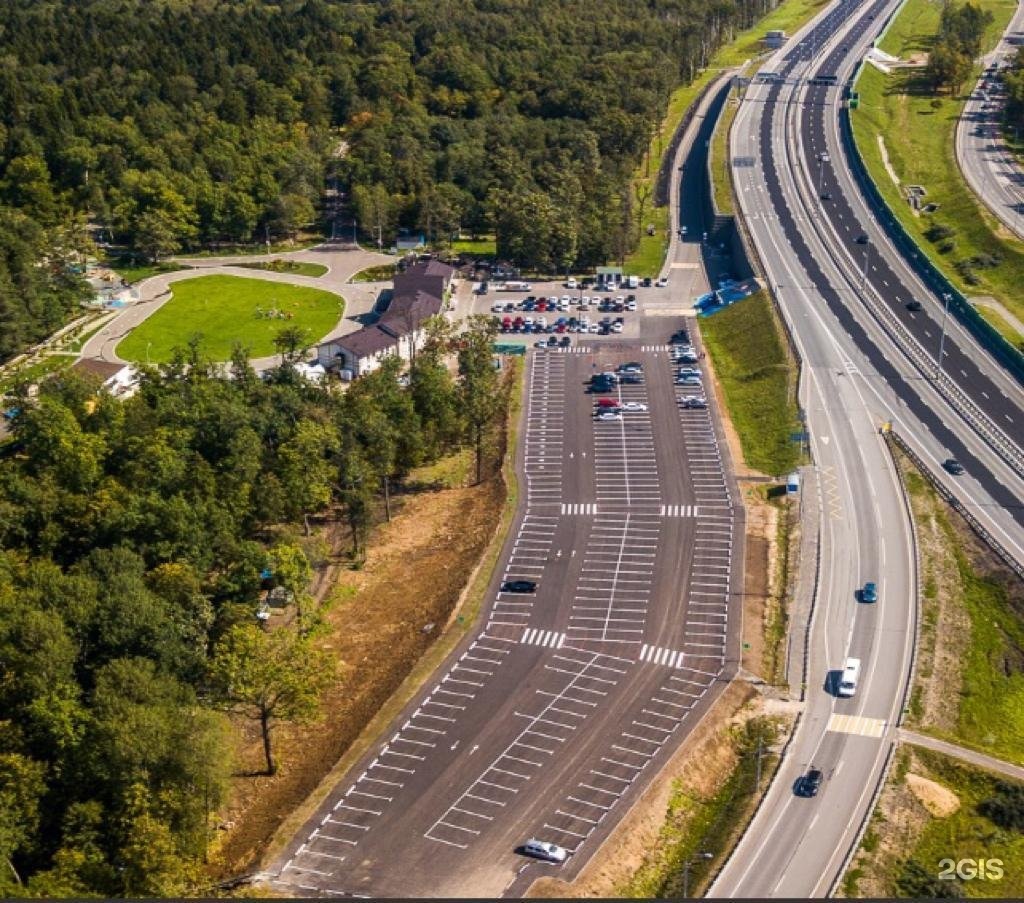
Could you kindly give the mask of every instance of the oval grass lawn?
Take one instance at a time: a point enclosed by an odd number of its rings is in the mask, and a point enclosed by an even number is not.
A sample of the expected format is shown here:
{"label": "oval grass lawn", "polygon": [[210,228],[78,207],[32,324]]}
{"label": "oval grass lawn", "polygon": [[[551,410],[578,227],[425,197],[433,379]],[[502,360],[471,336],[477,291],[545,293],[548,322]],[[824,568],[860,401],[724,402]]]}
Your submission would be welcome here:
{"label": "oval grass lawn", "polygon": [[254,359],[275,354],[274,338],[286,327],[304,328],[310,345],[315,343],[335,326],[344,311],[344,299],[326,291],[283,283],[225,275],[212,275],[179,281],[171,284],[172,297],[158,310],[128,334],[116,348],[117,355],[127,361],[160,363],[169,361],[175,348],[185,348],[193,335],[200,335],[200,348],[206,356],[215,361],[229,361],[235,343],[240,342]]}

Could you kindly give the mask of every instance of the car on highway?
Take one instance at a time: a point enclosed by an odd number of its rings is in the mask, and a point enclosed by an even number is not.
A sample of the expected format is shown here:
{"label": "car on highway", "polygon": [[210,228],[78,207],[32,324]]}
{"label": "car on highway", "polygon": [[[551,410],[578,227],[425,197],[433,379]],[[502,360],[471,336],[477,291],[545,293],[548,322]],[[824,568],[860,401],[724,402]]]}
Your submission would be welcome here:
{"label": "car on highway", "polygon": [[550,862],[559,863],[565,862],[569,854],[565,848],[552,843],[535,839],[530,839],[521,848],[524,855]]}
{"label": "car on highway", "polygon": [[824,201],[832,201],[832,194],[829,192],[823,192],[821,195],[821,199]]}
{"label": "car on highway", "polygon": [[799,779],[797,789],[797,795],[804,797],[813,797],[817,795],[823,781],[823,773],[812,765],[808,772]]}
{"label": "car on highway", "polygon": [[602,410],[595,412],[595,419],[602,421],[620,421],[623,419],[623,415],[617,410]]}
{"label": "car on highway", "polygon": [[844,663],[843,669],[839,677],[837,691],[837,696],[848,698],[854,696],[857,689],[861,667],[861,660],[854,658],[847,658]]}
{"label": "car on highway", "polygon": [[905,306],[908,311],[916,312],[922,310],[923,306],[920,301],[915,300],[911,300],[906,302]]}
{"label": "car on highway", "polygon": [[877,587],[875,582],[866,582],[860,592],[860,601],[867,603],[873,603],[878,601]]}
{"label": "car on highway", "polygon": [[621,410],[629,412],[646,412],[648,408],[647,404],[637,401],[626,401],[621,404]]}
{"label": "car on highway", "polygon": [[952,475],[962,475],[964,472],[964,468],[956,459],[951,457],[945,460],[942,465],[945,470]]}
{"label": "car on highway", "polygon": [[501,585],[501,591],[509,593],[518,593],[523,594],[536,592],[537,584],[535,581],[522,579],[506,580]]}
{"label": "car on highway", "polygon": [[861,245],[865,245],[869,243],[869,235],[862,233],[856,237],[855,242]]}

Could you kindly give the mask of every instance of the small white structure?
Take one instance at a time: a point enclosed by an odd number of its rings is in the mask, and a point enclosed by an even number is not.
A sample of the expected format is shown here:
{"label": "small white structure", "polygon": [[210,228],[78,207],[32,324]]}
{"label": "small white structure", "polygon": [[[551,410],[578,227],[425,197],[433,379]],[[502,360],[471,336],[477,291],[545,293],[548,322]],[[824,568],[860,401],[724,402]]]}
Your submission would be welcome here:
{"label": "small white structure", "polygon": [[130,397],[137,390],[138,376],[133,366],[123,363],[106,361],[95,358],[84,358],[72,365],[71,370],[81,375],[99,380],[104,390],[115,397]]}

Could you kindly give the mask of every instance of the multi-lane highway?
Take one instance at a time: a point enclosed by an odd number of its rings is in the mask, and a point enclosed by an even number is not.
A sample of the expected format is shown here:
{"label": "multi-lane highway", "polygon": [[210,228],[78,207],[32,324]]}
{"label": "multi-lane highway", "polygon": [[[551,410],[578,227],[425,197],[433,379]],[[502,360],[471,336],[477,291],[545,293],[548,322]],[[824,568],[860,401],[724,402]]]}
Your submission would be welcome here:
{"label": "multi-lane highway", "polygon": [[1005,226],[1024,239],[1024,172],[1004,141],[1000,125],[1002,117],[1002,98],[998,96],[996,79],[987,73],[990,66],[1006,66],[1013,60],[1024,36],[1024,6],[1019,5],[998,46],[983,59],[984,72],[965,104],[956,130],[956,154],[959,165],[971,189]]}
{"label": "multi-lane highway", "polygon": [[[820,575],[807,672],[806,706],[781,770],[755,820],[713,886],[712,896],[820,896],[828,893],[856,836],[892,742],[910,672],[915,628],[916,577],[911,525],[878,427],[891,421],[935,469],[951,453],[965,462],[969,475],[951,485],[1017,554],[1024,555],[1021,502],[1024,489],[1016,462],[1022,435],[1021,391],[955,322],[949,321],[940,381],[927,361],[937,359],[943,311],[885,235],[884,212],[869,208],[851,172],[840,121],[842,85],[895,3],[843,1],[833,5],[763,67],[777,76],[749,88],[732,130],[732,160],[740,207],[804,361],[801,389],[821,485],[822,522]],[[830,694],[828,678],[849,654],[861,659],[865,671],[854,698],[841,700]],[[795,781],[813,764],[827,775],[821,794],[812,800],[794,796]],[[882,580],[878,604],[859,603],[855,592],[867,580]],[[906,308],[911,300],[922,302],[920,311]]]}
{"label": "multi-lane highway", "polygon": [[[521,504],[490,593],[486,615],[378,744],[333,791],[269,872],[274,888],[299,893],[354,893],[378,896],[447,896],[512,894],[555,867],[523,858],[515,849],[533,836],[574,851],[560,874],[573,876],[648,779],[733,675],[739,623],[733,606],[741,573],[742,514],[729,478],[726,451],[708,408],[688,408],[681,400],[699,390],[676,387],[666,345],[641,342],[529,354],[519,460]],[[607,421],[594,418],[595,397],[585,390],[591,375],[631,360],[643,364],[642,382],[620,384],[612,394],[647,407]],[[503,592],[506,580],[535,581],[536,593]]]}

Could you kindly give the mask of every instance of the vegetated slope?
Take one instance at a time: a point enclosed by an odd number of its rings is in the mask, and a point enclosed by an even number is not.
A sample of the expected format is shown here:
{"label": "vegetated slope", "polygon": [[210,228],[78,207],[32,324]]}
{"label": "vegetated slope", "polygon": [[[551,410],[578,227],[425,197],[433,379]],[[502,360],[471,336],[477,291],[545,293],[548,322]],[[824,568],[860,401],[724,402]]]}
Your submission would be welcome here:
{"label": "vegetated slope", "polygon": [[[287,235],[315,221],[326,177],[350,194],[362,232],[390,240],[399,226],[417,227],[440,239],[458,228],[497,230],[499,251],[537,267],[605,260],[633,239],[626,180],[660,120],[671,89],[706,61],[717,45],[775,5],[774,0],[655,0],[387,0],[383,2],[216,0],[195,3],[142,0],[11,0],[0,5],[0,200],[49,230],[75,214],[87,215],[111,237],[150,259],[202,243]],[[4,318],[28,325],[0,344],[0,358],[53,324],[26,300]],[[74,298],[57,295],[57,308],[69,309]]]}
{"label": "vegetated slope", "polygon": [[[492,365],[492,332],[478,327],[459,334],[459,349],[442,340],[427,342],[417,355],[408,387],[399,386],[397,357],[340,394],[304,383],[287,367],[262,380],[239,359],[229,380],[201,359],[178,358],[160,373],[146,372],[137,395],[123,402],[68,374],[44,384],[37,402],[21,399],[12,440],[0,448],[0,827],[0,896],[179,896],[195,888],[232,761],[233,741],[218,709],[242,710],[258,724],[259,700],[271,700],[272,722],[315,714],[320,690],[334,678],[323,655],[320,617],[308,588],[311,565],[326,555],[322,542],[303,535],[317,517],[341,518],[358,562],[363,557],[385,479],[398,490],[406,473],[458,448],[480,449],[483,474],[493,471],[509,392]],[[265,632],[256,623],[257,602],[268,579],[296,601],[291,613]],[[446,358],[457,350],[460,377],[451,377]]]}
{"label": "vegetated slope", "polygon": [[739,436],[746,465],[772,475],[783,475],[799,462],[799,446],[791,441],[791,434],[800,427],[795,397],[795,370],[790,365],[770,300],[762,290],[700,321],[700,331],[713,360],[716,375],[722,386],[732,422]]}

